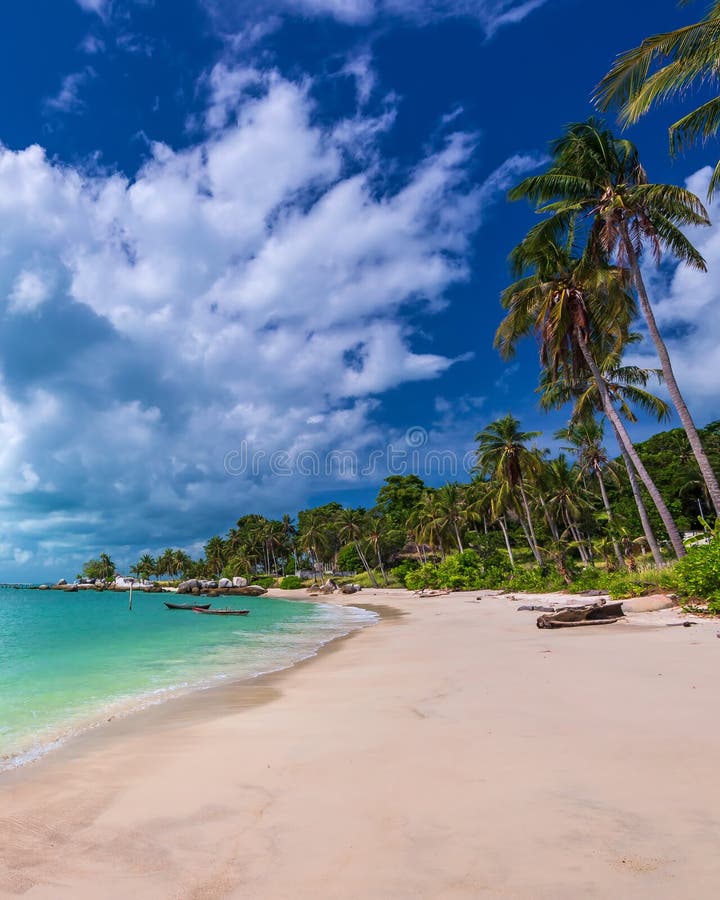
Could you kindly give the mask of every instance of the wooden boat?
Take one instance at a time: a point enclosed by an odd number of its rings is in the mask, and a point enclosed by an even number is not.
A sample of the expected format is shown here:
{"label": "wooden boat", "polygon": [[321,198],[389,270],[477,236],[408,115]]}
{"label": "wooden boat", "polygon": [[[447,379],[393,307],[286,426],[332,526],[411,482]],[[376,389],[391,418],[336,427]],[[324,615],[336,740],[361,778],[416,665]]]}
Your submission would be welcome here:
{"label": "wooden boat", "polygon": [[204,604],[179,604],[166,601],[163,601],[165,606],[169,609],[177,609],[192,610],[197,609],[208,610],[211,605],[210,603]]}
{"label": "wooden boat", "polygon": [[193,606],[193,612],[214,615],[249,615],[250,610],[220,609],[209,609],[203,606]]}

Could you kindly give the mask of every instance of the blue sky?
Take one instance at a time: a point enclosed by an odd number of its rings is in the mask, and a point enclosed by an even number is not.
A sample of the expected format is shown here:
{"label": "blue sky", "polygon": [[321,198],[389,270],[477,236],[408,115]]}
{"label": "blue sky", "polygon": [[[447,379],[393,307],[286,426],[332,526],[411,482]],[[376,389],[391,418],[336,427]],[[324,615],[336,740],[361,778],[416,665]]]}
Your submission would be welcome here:
{"label": "blue sky", "polygon": [[[559,423],[537,411],[537,353],[530,342],[508,367],[490,346],[500,315],[497,295],[507,282],[506,256],[534,219],[527,207],[505,203],[506,189],[541,163],[547,142],[568,122],[588,117],[590,92],[617,54],[652,33],[692,21],[702,7],[678,9],[674,0],[634,3],[606,0],[601,13],[582,0],[66,0],[28,0],[5,9],[0,72],[7,88],[0,101],[0,281],[4,298],[0,336],[0,580],[73,576],[86,558],[106,548],[122,566],[171,544],[197,553],[202,540],[248,511],[273,515],[332,498],[368,503],[387,471],[439,470],[425,453],[456,454],[459,475],[474,434],[491,419],[512,409],[527,427],[551,431]],[[716,302],[720,236],[714,226],[695,236],[712,267],[707,277],[667,267],[650,276],[660,319],[670,338],[679,377],[700,423],[717,417],[720,323]],[[689,183],[702,194],[717,145],[671,162],[664,132],[675,111],[664,109],[631,131],[653,179]],[[652,354],[643,344],[637,357],[652,365]],[[655,428],[644,421],[635,430],[640,438]]]}

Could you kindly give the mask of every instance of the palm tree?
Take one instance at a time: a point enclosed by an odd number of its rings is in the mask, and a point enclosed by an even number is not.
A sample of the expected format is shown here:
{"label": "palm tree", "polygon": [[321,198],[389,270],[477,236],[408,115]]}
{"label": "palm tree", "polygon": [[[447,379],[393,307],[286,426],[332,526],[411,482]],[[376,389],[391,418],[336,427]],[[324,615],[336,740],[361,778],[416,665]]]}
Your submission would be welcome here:
{"label": "palm tree", "polygon": [[[691,25],[647,38],[637,47],[620,55],[611,70],[599,84],[595,97],[598,106],[603,109],[616,105],[620,107],[621,122],[633,125],[654,106],[688,93],[693,83],[717,86],[719,77],[720,45],[720,2],[715,0],[704,17]],[[669,131],[671,152],[675,154],[699,142],[703,143],[716,135],[720,126],[720,95],[707,101],[671,125]],[[708,193],[711,198],[720,183],[720,162],[718,162],[711,179]]]}
{"label": "palm tree", "polygon": [[101,563],[103,579],[108,580],[114,575],[116,567],[108,554],[104,552],[99,554],[99,562]]}
{"label": "palm tree", "polygon": [[526,446],[527,442],[539,436],[541,432],[524,432],[519,429],[519,422],[509,412],[506,416],[493,422],[475,436],[478,447],[476,453],[476,468],[484,476],[491,476],[497,480],[507,494],[518,491],[525,517],[519,516],[526,530],[530,547],[537,562],[542,564],[543,559],[537,542],[525,486],[526,480],[531,472],[537,469],[537,461],[531,450]]}
{"label": "palm tree", "polygon": [[607,494],[604,473],[610,466],[610,461],[606,450],[602,443],[603,437],[603,426],[593,417],[587,417],[579,421],[572,422],[564,428],[556,431],[555,438],[567,441],[570,446],[565,448],[577,456],[580,476],[590,475],[596,479],[610,528],[613,551],[620,567],[624,569],[624,558],[616,535],[611,533],[614,523],[614,516]]}
{"label": "palm tree", "polygon": [[572,236],[579,217],[590,221],[589,252],[598,261],[612,258],[629,267],[645,321],[659,357],[665,383],[706,482],[716,513],[720,516],[720,485],[704,450],[694,422],[677,383],[668,351],[657,324],[642,274],[640,262],[644,245],[649,243],[658,262],[663,249],[668,250],[679,260],[689,266],[706,271],[705,261],[682,232],[682,227],[710,224],[707,212],[698,198],[688,190],[673,185],[649,183],[635,146],[629,141],[616,139],[599,121],[591,118],[588,122],[572,124],[551,146],[553,161],[547,172],[526,179],[510,192],[510,199],[527,198],[540,205],[538,212],[553,213],[532,230],[528,238],[530,242],[553,238],[566,231]]}
{"label": "palm tree", "polygon": [[367,524],[368,526],[367,537],[374,549],[385,587],[389,584],[383,560],[382,543],[383,539],[386,535],[386,524],[385,517],[380,510],[375,510],[369,514]]}
{"label": "palm tree", "polygon": [[435,502],[438,515],[438,525],[440,530],[451,532],[457,544],[459,551],[463,552],[464,548],[459,527],[465,523],[465,502],[460,484],[448,483],[439,488],[435,495]]}
{"label": "palm tree", "polygon": [[372,569],[369,564],[361,543],[368,537],[368,520],[366,511],[361,508],[356,509],[344,508],[337,513],[338,536],[346,543],[352,543],[373,586],[377,588],[378,584]]}
{"label": "palm tree", "polygon": [[216,535],[210,538],[204,547],[206,563],[211,574],[216,577],[221,573],[226,561],[227,555],[227,549],[222,538]]}
{"label": "palm tree", "polygon": [[[580,555],[582,561],[587,564],[592,562],[592,549],[589,541],[586,541],[580,531],[580,523],[590,508],[588,491],[582,486],[577,472],[569,463],[564,453],[560,453],[557,457],[546,464],[544,486],[546,491],[548,512],[554,521],[563,524],[565,533],[569,534]],[[562,545],[561,534],[555,539],[558,545]]]}
{"label": "palm tree", "polygon": [[143,579],[147,579],[155,572],[156,566],[156,561],[148,552],[142,555],[137,564],[136,569],[138,573]]}
{"label": "palm tree", "polygon": [[501,300],[508,313],[498,329],[495,344],[506,358],[513,354],[518,340],[534,330],[539,338],[541,364],[554,380],[563,369],[571,381],[588,373],[596,385],[603,409],[657,508],[677,556],[684,556],[685,549],[677,527],[665,502],[638,454],[613,403],[597,357],[599,348],[611,346],[612,353],[619,353],[628,341],[627,330],[634,311],[634,304],[626,289],[626,275],[623,269],[591,260],[587,254],[580,258],[573,257],[567,246],[560,246],[546,234],[536,233],[514,251],[515,267],[531,271],[504,291]]}
{"label": "palm tree", "polygon": [[311,510],[305,518],[298,539],[301,547],[310,553],[316,568],[324,564],[324,554],[328,544],[328,523],[323,515],[317,510]]}
{"label": "palm tree", "polygon": [[[665,402],[644,388],[652,376],[659,376],[659,371],[619,365],[617,352],[613,352],[601,359],[600,367],[611,402],[618,407],[619,414],[629,422],[638,421],[631,405],[636,405],[660,421],[669,418],[669,407]],[[593,379],[574,376],[561,370],[553,379],[546,373],[540,378],[541,404],[544,408],[560,407],[569,402],[574,401],[572,422],[582,422],[604,409],[597,385]],[[661,567],[664,563],[649,517],[632,460],[617,430],[612,426],[625,467],[646,540],[657,567]],[[629,335],[628,339],[631,343],[635,336]]]}
{"label": "palm tree", "polygon": [[185,551],[178,549],[173,553],[174,559],[173,567],[174,569],[174,575],[182,574],[185,575],[191,570],[193,563],[192,559]]}
{"label": "palm tree", "polygon": [[506,515],[517,519],[516,506],[511,500],[511,493],[507,490],[504,482],[477,479],[470,485],[470,496],[468,506],[469,515],[489,518],[492,523],[497,523],[502,532],[511,567],[515,568],[514,556],[508,532]]}

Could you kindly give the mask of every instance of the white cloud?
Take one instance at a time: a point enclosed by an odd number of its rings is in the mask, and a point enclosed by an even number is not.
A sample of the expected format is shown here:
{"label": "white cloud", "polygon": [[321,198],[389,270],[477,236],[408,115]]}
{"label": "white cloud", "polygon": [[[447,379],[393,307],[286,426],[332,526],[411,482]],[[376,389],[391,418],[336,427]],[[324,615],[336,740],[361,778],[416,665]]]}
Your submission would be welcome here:
{"label": "white cloud", "polygon": [[104,18],[110,11],[112,0],[76,0],[76,3],[85,11],[95,13]]}
{"label": "white cloud", "polygon": [[30,312],[36,309],[50,296],[52,285],[42,273],[30,270],[23,270],[18,274],[8,298],[10,302],[9,307],[13,312]]}
{"label": "white cloud", "polygon": [[0,504],[3,508],[0,541],[15,549],[17,533],[26,535],[35,566],[66,553],[74,566],[99,548],[92,540],[117,548],[190,543],[245,510],[280,511],[304,503],[312,485],[304,479],[268,479],[248,472],[230,478],[224,468],[225,453],[241,445],[321,452],[333,447],[356,449],[386,442],[377,398],[391,388],[440,376],[454,360],[418,345],[421,315],[443,307],[446,289],[469,276],[465,258],[485,206],[503,189],[508,169],[517,173],[533,161],[512,159],[479,188],[469,188],[465,177],[474,149],[473,138],[459,133],[388,183],[388,163],[347,164],[353,130],[372,143],[373,119],[355,113],[349,122],[316,123],[308,84],[289,82],[278,74],[217,68],[210,79],[209,131],[194,145],[179,151],[158,142],[136,177],[94,175],[49,161],[39,145],[15,152],[0,146],[0,290],[8,300],[0,330]]}
{"label": "white cloud", "polygon": [[[347,25],[366,25],[376,20],[391,17],[400,18],[420,24],[447,18],[462,17],[476,19],[489,37],[504,25],[517,24],[548,0],[270,0],[262,6],[262,16],[282,14],[309,17],[331,17]],[[206,7],[222,27],[239,27],[249,18],[258,17],[258,6],[245,0],[203,0]]]}
{"label": "white cloud", "polygon": [[67,75],[63,80],[58,94],[45,100],[46,107],[52,110],[65,113],[81,111],[85,107],[85,103],[81,98],[80,93],[85,84],[95,76],[94,70],[88,66],[84,70]]}
{"label": "white cloud", "polygon": [[[720,416],[717,398],[720,393],[720,267],[720,199],[716,199],[708,208],[714,225],[708,228],[692,229],[687,235],[707,261],[708,272],[704,273],[682,266],[673,265],[669,277],[665,268],[659,272],[647,264],[649,291],[657,321],[668,345],[676,376],[681,389],[700,422]],[[701,198],[705,198],[711,174],[709,166],[692,175],[687,181],[687,187]],[[648,338],[633,355],[633,361],[656,368],[659,364],[653,346]]]}

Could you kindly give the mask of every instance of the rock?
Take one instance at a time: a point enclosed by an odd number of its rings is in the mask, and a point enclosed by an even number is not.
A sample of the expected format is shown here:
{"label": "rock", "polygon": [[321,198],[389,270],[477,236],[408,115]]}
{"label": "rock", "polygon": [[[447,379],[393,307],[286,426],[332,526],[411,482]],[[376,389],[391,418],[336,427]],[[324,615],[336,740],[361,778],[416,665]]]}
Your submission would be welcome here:
{"label": "rock", "polygon": [[183,582],[178,586],[178,594],[187,594],[192,593],[195,589],[199,590],[200,586],[200,582],[196,579],[190,579]]}
{"label": "rock", "polygon": [[216,590],[218,587],[218,582],[211,580],[203,580],[199,582],[203,590]]}
{"label": "rock", "polygon": [[227,590],[227,593],[236,596],[260,596],[267,593],[266,589],[257,585],[249,585],[251,586],[239,587],[234,587]]}
{"label": "rock", "polygon": [[65,579],[60,579],[59,581],[58,579],[57,585],[62,586],[68,585]]}
{"label": "rock", "polygon": [[239,576],[235,576],[232,580],[232,586],[237,588],[244,587],[248,586],[248,581],[246,578]]}
{"label": "rock", "polygon": [[64,584],[65,585],[61,589],[65,592],[78,592],[78,586],[73,584],[74,585],[70,585]]}
{"label": "rock", "polygon": [[353,594],[357,592],[358,588],[354,585],[350,584],[346,584],[341,587],[341,592],[344,594]]}
{"label": "rock", "polygon": [[218,583],[218,588],[228,588],[233,586],[233,582],[227,578],[221,578]]}
{"label": "rock", "polygon": [[658,594],[649,596],[633,598],[623,601],[622,606],[623,612],[628,613],[638,613],[658,611],[671,608],[675,605],[672,599],[665,595]]}

